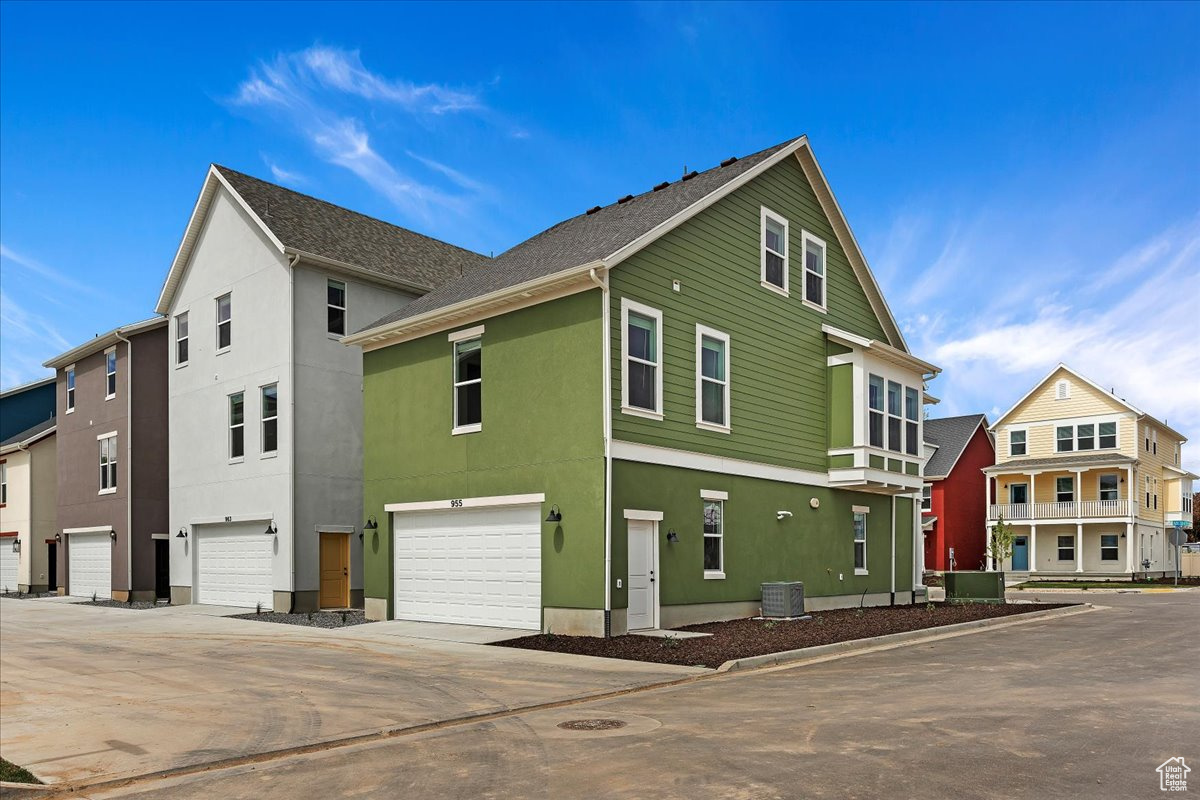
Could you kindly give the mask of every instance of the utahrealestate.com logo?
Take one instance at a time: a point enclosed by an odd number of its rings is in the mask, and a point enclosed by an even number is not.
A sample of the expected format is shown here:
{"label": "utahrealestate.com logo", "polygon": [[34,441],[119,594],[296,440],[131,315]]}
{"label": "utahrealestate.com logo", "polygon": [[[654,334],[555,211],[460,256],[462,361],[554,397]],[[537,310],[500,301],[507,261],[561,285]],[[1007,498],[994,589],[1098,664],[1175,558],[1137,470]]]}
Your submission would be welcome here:
{"label": "utahrealestate.com logo", "polygon": [[1160,790],[1165,791],[1183,792],[1187,790],[1187,776],[1191,770],[1185,763],[1182,756],[1169,759],[1157,768],[1160,778]]}

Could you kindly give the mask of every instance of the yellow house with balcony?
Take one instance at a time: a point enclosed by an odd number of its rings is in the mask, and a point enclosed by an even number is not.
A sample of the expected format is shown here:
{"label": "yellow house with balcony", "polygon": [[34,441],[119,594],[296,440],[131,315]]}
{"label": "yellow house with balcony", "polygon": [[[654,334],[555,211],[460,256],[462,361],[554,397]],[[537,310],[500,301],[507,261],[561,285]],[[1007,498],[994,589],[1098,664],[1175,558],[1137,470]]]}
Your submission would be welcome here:
{"label": "yellow house with balcony", "polygon": [[1188,440],[1182,434],[1061,363],[992,425],[998,464],[983,470],[988,475],[987,522],[989,533],[1001,516],[1015,528],[1013,555],[1002,568],[1031,579],[1072,577],[1130,579],[1136,574],[1164,575],[1175,570],[1175,554],[1165,535],[1176,519],[1191,520],[1194,475],[1182,468],[1182,445]]}

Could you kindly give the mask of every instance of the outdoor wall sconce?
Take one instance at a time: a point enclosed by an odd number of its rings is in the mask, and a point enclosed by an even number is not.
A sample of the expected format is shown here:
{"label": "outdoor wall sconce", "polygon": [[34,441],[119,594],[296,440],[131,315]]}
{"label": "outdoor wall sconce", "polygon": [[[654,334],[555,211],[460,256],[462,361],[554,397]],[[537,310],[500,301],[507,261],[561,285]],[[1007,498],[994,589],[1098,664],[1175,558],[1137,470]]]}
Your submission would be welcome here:
{"label": "outdoor wall sconce", "polygon": [[364,539],[364,532],[359,531],[358,537],[361,543]]}
{"label": "outdoor wall sconce", "polygon": [[176,535],[176,538],[186,539],[188,535],[187,531],[186,527],[181,527]]}
{"label": "outdoor wall sconce", "polygon": [[20,540],[14,537],[12,545],[12,552],[16,553],[20,553]]}
{"label": "outdoor wall sconce", "polygon": [[364,530],[376,530],[378,527],[378,523],[376,517],[372,515],[368,517],[368,519],[364,525]]}
{"label": "outdoor wall sconce", "polygon": [[110,539],[115,542],[117,538],[117,534],[116,534],[115,530],[110,530]]}
{"label": "outdoor wall sconce", "polygon": [[559,523],[563,518],[558,506],[554,503],[545,521],[548,523]]}
{"label": "outdoor wall sconce", "polygon": [[263,533],[266,535],[277,535],[277,528],[273,520],[268,523],[268,525]]}
{"label": "outdoor wall sconce", "polygon": [[819,509],[820,505],[820,501],[817,497],[810,498],[809,504],[812,509]]}
{"label": "outdoor wall sconce", "polygon": [[673,543],[678,541],[678,535],[675,529],[671,528],[667,534],[667,541]]}
{"label": "outdoor wall sconce", "polygon": [[61,544],[62,542],[62,536],[61,532],[55,534],[55,540],[56,544]]}

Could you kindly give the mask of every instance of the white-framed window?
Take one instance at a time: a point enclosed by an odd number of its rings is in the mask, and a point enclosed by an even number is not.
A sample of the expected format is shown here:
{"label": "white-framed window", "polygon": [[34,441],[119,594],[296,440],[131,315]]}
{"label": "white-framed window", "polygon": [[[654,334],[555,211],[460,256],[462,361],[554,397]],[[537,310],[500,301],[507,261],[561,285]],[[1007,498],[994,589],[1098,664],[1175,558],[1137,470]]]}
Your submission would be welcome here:
{"label": "white-framed window", "polygon": [[1059,535],[1057,538],[1057,559],[1060,561],[1075,561],[1075,537],[1071,535]]}
{"label": "white-framed window", "polygon": [[662,420],[662,312],[622,297],[622,412]]}
{"label": "white-framed window", "polygon": [[454,354],[454,424],[452,433],[469,433],[481,430],[482,416],[482,341],[481,336],[453,342]]}
{"label": "white-framed window", "polygon": [[1103,474],[1098,477],[1098,498],[1102,501],[1115,501],[1119,499],[1119,479],[1117,474]]}
{"label": "white-framed window", "polygon": [[703,499],[703,569],[706,576],[724,576],[723,546],[723,500],[717,499]]}
{"label": "white-framed window", "polygon": [[730,340],[728,335],[701,325],[696,325],[696,421],[698,427],[728,431],[730,427],[730,399],[729,384]]}
{"label": "white-framed window", "polygon": [[347,289],[344,282],[331,279],[327,279],[327,332],[332,335],[344,336],[346,332]]}
{"label": "white-framed window", "polygon": [[1029,488],[1027,483],[1014,483],[1009,485],[1009,503],[1015,505],[1024,505],[1029,503]]}
{"label": "white-framed window", "polygon": [[1056,400],[1065,400],[1070,398],[1070,382],[1064,379],[1065,380],[1059,380],[1056,384]]}
{"label": "white-framed window", "polygon": [[804,253],[804,289],[803,302],[821,311],[826,311],[826,277],[827,269],[826,258],[827,248],[825,242],[806,231],[802,231],[802,237]]}
{"label": "white-framed window", "polygon": [[98,440],[99,450],[99,483],[100,493],[111,493],[116,491],[117,483],[117,469],[118,457],[117,438],[116,434],[112,434]]}
{"label": "white-framed window", "polygon": [[1101,542],[1100,553],[1101,551],[1101,561],[1117,561],[1119,557],[1119,539],[1117,534],[1102,534],[1100,538]]}
{"label": "white-framed window", "polygon": [[785,294],[789,293],[789,264],[788,221],[763,206],[760,213],[761,223],[761,269],[760,282],[762,286]]}
{"label": "white-framed window", "polygon": [[853,534],[854,556],[854,568],[855,574],[867,574],[866,552],[867,548],[867,521],[869,508],[864,507],[853,507]]}
{"label": "white-framed window", "polygon": [[1056,426],[1056,452],[1069,452],[1074,450],[1074,427],[1069,425],[1067,426]]}
{"label": "white-framed window", "polygon": [[183,312],[175,316],[176,361],[177,366],[183,366],[187,364],[189,360],[188,312]]}
{"label": "white-framed window", "polygon": [[0,506],[6,505],[7,501],[8,486],[7,479],[7,465],[4,460],[0,460]]}
{"label": "white-framed window", "polygon": [[1073,502],[1074,498],[1074,478],[1067,476],[1061,476],[1056,478],[1056,502],[1062,503],[1067,502]]}
{"label": "white-framed window", "polygon": [[868,383],[869,437],[870,446],[881,448],[885,446],[884,432],[885,426],[884,400],[885,386],[884,378],[870,373]]}
{"label": "white-framed window", "polygon": [[231,345],[231,331],[232,317],[231,294],[227,293],[216,298],[216,346],[218,352],[228,349]]}
{"label": "white-framed window", "polygon": [[920,397],[917,389],[910,387],[905,387],[905,453],[912,456],[918,455],[921,446],[919,431]]}
{"label": "white-framed window", "polygon": [[1114,421],[1110,422],[1102,422],[1098,424],[1099,436],[1099,449],[1111,449],[1117,447],[1117,423]]}
{"label": "white-framed window", "polygon": [[927,512],[932,511],[932,486],[926,483],[922,488],[921,510]]}
{"label": "white-framed window", "polygon": [[1095,424],[1081,424],[1076,427],[1076,449],[1082,451],[1095,449]]}
{"label": "white-framed window", "polygon": [[117,391],[117,357],[116,348],[112,347],[105,351],[106,379],[106,400],[115,398]]}
{"label": "white-framed window", "polygon": [[66,399],[65,400],[65,413],[72,413],[75,409],[76,377],[76,373],[74,365],[65,368]]}
{"label": "white-framed window", "polygon": [[276,383],[261,387],[261,449],[263,454],[275,453],[278,449],[278,387]]}
{"label": "white-framed window", "polygon": [[228,422],[229,435],[228,440],[229,460],[241,460],[244,456],[244,392],[237,392],[228,396],[228,407],[229,411]]}
{"label": "white-framed window", "polygon": [[1009,449],[1011,457],[1022,456],[1026,455],[1027,451],[1027,432],[1024,430],[1009,430]]}
{"label": "white-framed window", "polygon": [[1174,447],[1173,463],[1175,466],[1179,466],[1180,460],[1180,445],[1175,442]]}
{"label": "white-framed window", "polygon": [[1157,430],[1152,430],[1151,434],[1152,454],[1157,455]]}
{"label": "white-framed window", "polygon": [[901,403],[902,385],[893,381],[888,381],[887,404],[888,449],[897,452],[903,452],[902,431],[903,425]]}
{"label": "white-framed window", "polygon": [[1151,478],[1147,475],[1145,478],[1145,493],[1146,497],[1145,506],[1147,509],[1151,508]]}

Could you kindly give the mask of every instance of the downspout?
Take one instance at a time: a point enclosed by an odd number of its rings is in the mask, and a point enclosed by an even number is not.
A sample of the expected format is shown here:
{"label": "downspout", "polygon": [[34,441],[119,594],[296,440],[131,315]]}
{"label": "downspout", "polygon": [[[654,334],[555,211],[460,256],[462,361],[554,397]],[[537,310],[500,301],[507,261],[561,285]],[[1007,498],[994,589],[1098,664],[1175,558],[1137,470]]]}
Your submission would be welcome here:
{"label": "downspout", "polygon": [[295,269],[301,258],[299,252],[287,255],[289,267],[288,306],[289,326],[287,371],[288,379],[288,399],[290,438],[289,451],[290,466],[288,484],[288,501],[291,532],[290,563],[289,567],[291,595],[290,612],[295,612],[297,591],[296,578],[296,551],[297,545],[295,499],[296,461],[296,426],[295,403],[296,390],[295,383],[295,309],[294,305]]}
{"label": "downspout", "polygon": [[133,591],[132,570],[132,540],[133,536],[132,517],[132,440],[133,436],[132,403],[133,373],[132,341],[121,334],[120,329],[116,329],[115,335],[119,340],[125,342],[127,346],[127,358],[126,423],[127,427],[126,444],[126,467],[129,480],[126,481],[126,566],[129,601],[132,602]]}
{"label": "downspout", "polygon": [[891,501],[891,531],[890,529],[891,551],[890,588],[890,605],[895,606],[896,585],[896,496],[892,494]]}
{"label": "downspout", "polygon": [[602,291],[602,376],[603,408],[602,423],[605,478],[604,507],[604,633],[606,637],[611,635],[611,612],[612,608],[611,589],[612,577],[611,544],[612,540],[611,521],[612,480],[611,437],[611,404],[610,323],[610,298],[607,277],[603,280],[599,278],[596,269],[592,267],[589,271],[589,278]]}

